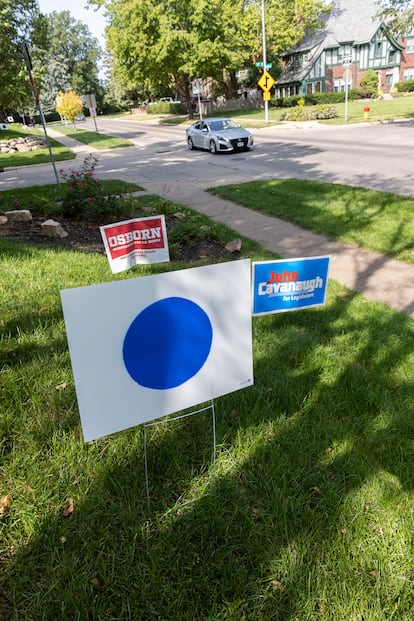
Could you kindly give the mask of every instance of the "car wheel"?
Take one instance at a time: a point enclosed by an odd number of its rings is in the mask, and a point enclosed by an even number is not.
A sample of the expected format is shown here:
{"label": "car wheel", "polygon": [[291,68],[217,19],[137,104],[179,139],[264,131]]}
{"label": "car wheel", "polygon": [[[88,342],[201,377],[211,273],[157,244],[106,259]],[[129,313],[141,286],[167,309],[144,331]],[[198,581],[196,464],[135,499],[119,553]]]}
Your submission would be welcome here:
{"label": "car wheel", "polygon": [[210,143],[209,148],[210,152],[214,154],[217,153],[217,148],[216,144],[214,140],[211,140]]}
{"label": "car wheel", "polygon": [[195,148],[191,137],[188,137],[188,147],[190,150],[194,150]]}

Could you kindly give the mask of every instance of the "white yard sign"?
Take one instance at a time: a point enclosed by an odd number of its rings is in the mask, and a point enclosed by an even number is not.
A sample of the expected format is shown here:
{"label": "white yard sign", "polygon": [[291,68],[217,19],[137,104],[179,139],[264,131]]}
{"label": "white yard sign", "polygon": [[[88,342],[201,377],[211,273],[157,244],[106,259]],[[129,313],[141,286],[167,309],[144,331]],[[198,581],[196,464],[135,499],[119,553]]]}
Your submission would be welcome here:
{"label": "white yard sign", "polygon": [[84,439],[89,441],[137,425],[249,386],[253,385],[250,278],[250,260],[242,260],[92,286],[63,290],[61,296]]}

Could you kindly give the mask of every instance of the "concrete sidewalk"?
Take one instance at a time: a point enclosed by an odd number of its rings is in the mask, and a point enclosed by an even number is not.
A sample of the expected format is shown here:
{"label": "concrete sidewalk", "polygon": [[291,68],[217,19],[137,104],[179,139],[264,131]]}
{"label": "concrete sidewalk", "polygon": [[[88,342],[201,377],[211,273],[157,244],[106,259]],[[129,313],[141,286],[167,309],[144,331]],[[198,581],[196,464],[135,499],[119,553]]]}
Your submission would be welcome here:
{"label": "concrete sidewalk", "polygon": [[155,183],[151,182],[146,189],[150,192],[192,208],[218,222],[225,224],[242,235],[254,240],[267,249],[287,258],[327,255],[331,256],[330,277],[349,288],[360,293],[370,300],[385,303],[394,309],[405,313],[414,319],[414,267],[386,257],[379,253],[330,241],[322,235],[317,235],[274,217],[265,215],[207,193],[203,188],[189,182],[179,182]]}

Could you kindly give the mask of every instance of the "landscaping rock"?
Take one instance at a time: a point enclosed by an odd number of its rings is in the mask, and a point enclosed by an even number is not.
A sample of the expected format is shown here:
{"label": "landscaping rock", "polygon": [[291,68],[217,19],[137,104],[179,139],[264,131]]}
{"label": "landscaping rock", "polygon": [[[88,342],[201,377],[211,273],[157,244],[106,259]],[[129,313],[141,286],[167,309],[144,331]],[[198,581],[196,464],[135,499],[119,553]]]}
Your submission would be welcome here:
{"label": "landscaping rock", "polygon": [[6,211],[5,213],[6,218],[7,217],[10,222],[24,222],[31,221],[32,219],[32,215],[30,211],[28,210],[14,210],[10,211]]}
{"label": "landscaping rock", "polygon": [[8,221],[8,220],[7,216],[3,215],[0,215],[0,225],[6,224]]}
{"label": "landscaping rock", "polygon": [[237,238],[227,243],[225,247],[225,250],[229,252],[238,252],[241,250],[242,244],[241,239]]}
{"label": "landscaping rock", "polygon": [[42,233],[51,236],[64,238],[68,236],[68,233],[62,228],[61,224],[51,219],[49,219],[41,224],[41,229]]}
{"label": "landscaping rock", "polygon": [[29,136],[25,138],[22,137],[13,139],[5,140],[0,140],[0,153],[14,153],[18,151],[22,152],[26,152],[43,148],[47,148],[47,144],[46,139],[39,136]]}

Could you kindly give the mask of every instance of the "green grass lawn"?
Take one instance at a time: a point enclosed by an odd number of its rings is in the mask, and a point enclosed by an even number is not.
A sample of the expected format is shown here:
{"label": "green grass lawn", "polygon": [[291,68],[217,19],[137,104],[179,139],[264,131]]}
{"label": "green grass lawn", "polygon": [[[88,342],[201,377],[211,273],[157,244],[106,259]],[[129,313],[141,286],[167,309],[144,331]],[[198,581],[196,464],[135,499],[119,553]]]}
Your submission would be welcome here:
{"label": "green grass lawn", "polygon": [[73,124],[66,125],[62,123],[53,125],[53,129],[78,141],[100,150],[132,146],[134,144],[130,141],[84,129],[78,125],[74,126]]}
{"label": "green grass lawn", "polygon": [[[253,318],[254,386],[216,400],[217,461],[212,464],[212,437],[210,416],[201,414],[147,430],[150,503],[146,500],[142,426],[84,445],[59,295],[61,289],[141,276],[189,266],[179,263],[142,266],[113,277],[104,256],[41,249],[0,239],[0,358],[1,380],[0,439],[0,572],[1,616],[6,619],[32,621],[52,619],[262,621],[412,621],[414,612],[413,572],[414,482],[414,324],[408,317],[369,301],[330,280],[325,307]],[[270,256],[253,242],[243,239],[243,255],[258,261]],[[222,227],[224,237],[231,238],[237,234]]]}
{"label": "green grass lawn", "polygon": [[414,265],[414,200],[394,194],[366,189],[316,181],[288,179],[284,180],[256,181],[212,188],[211,192],[227,199],[295,223],[303,228],[323,234],[332,239],[353,245],[367,248]]}
{"label": "green grass lawn", "polygon": [[[0,167],[4,168],[9,167],[15,167],[25,165],[48,163],[50,162],[50,154],[48,148],[45,148],[34,151],[13,153],[0,153]],[[5,140],[33,135],[44,136],[44,131],[33,128],[24,128],[21,124],[16,124],[6,130],[1,132],[0,139]],[[49,136],[49,140],[54,160],[59,161],[69,160],[75,158],[75,153]]]}

